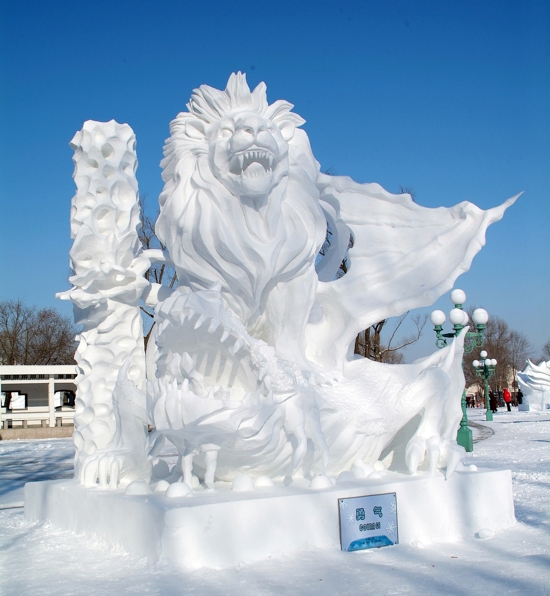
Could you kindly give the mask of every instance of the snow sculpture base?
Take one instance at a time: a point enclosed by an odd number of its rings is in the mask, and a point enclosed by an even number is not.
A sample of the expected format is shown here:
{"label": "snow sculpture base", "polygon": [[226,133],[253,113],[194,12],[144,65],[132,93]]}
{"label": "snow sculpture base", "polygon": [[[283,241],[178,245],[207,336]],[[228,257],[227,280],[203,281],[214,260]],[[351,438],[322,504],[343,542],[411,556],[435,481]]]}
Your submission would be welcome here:
{"label": "snow sculpture base", "polygon": [[518,406],[518,411],[527,412],[544,412],[550,410],[550,402],[546,403],[542,402],[540,403],[523,403]]}
{"label": "snow sculpture base", "polygon": [[456,472],[446,481],[442,475],[430,476],[423,474],[408,476],[391,472],[381,478],[344,483],[322,490],[279,486],[244,492],[231,491],[229,484],[220,486],[216,491],[199,490],[193,497],[169,498],[163,495],[128,496],[121,490],[116,491],[86,488],[71,480],[30,483],[25,486],[25,514],[27,521],[49,522],[60,528],[84,534],[105,543],[122,548],[135,555],[153,560],[165,559],[183,568],[226,568],[260,561],[272,556],[287,555],[311,549],[340,549],[338,512],[338,498],[393,492],[397,493],[399,542],[405,545],[420,540],[423,544],[449,542],[472,537],[481,530],[499,531],[515,525],[511,475],[509,470]]}

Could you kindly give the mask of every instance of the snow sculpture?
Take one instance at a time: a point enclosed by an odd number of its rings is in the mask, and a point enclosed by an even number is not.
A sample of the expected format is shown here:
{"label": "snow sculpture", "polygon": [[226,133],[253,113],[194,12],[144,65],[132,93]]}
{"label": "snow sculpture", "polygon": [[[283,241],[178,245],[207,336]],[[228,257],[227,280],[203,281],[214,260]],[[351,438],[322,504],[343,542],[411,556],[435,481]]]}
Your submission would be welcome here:
{"label": "snow sculpture", "polygon": [[538,365],[533,364],[530,360],[527,360],[527,365],[524,371],[516,373],[519,386],[523,393],[523,402],[520,408],[526,410],[531,410],[540,411],[550,409],[550,361],[546,362],[542,362]]}
{"label": "snow sculpture", "polygon": [[[125,125],[88,122],[75,138],[77,194],[73,202],[73,289],[66,293],[84,326],[77,358],[80,368],[77,420],[77,471],[82,482],[123,486],[135,478],[150,479],[144,448],[145,432],[119,414],[122,402],[143,410],[143,354],[139,345],[139,297],[155,307],[155,325],[147,356],[147,422],[155,428],[149,438],[149,458],[158,453],[165,437],[177,447],[182,467],[171,474],[193,488],[195,472],[211,488],[217,479],[241,481],[243,472],[254,478],[329,475],[352,469],[358,476],[370,474],[385,448],[416,415],[422,415],[414,434],[403,438],[407,469],[413,474],[427,457],[431,471],[445,467],[447,475],[455,469],[463,452],[454,441],[461,413],[463,333],[451,346],[411,365],[378,364],[349,354],[356,334],[377,321],[432,302],[449,289],[484,243],[486,227],[499,219],[516,198],[485,212],[466,201],[452,208],[427,209],[414,204],[409,195],[392,195],[376,184],[357,184],[348,178],[323,175],[312,153],[302,120],[284,100],[268,105],[264,83],[251,92],[242,73],[232,74],[224,92],[204,85],[195,90],[187,109],[173,120],[162,163],[164,183],[156,232],[167,251],[139,251],[136,234],[137,214],[131,130]],[[179,286],[174,290],[147,283],[141,276],[152,260],[162,260],[176,268]],[[349,272],[337,281],[335,275],[352,237]],[[317,259],[329,224],[333,242],[323,258]],[[101,391],[91,393],[101,379]],[[116,420],[122,429],[115,437]]]}
{"label": "snow sculpture", "polygon": [[[105,123],[88,121],[70,142],[74,152],[76,194],[72,201],[71,222],[71,235],[74,240],[70,255],[74,275],[69,279],[74,288],[58,295],[61,299],[73,301],[75,322],[82,326],[76,358],[79,367],[74,439],[76,448],[75,475],[83,483],[93,483],[98,476],[104,484],[110,476],[112,485],[117,486],[119,476],[127,481],[147,474],[148,463],[145,454],[146,434],[143,428],[145,412],[141,414],[141,427],[135,435],[135,418],[139,418],[139,408],[134,408],[134,421],[128,414],[129,407],[122,398],[118,405],[115,397],[127,395],[121,388],[115,393],[117,379],[126,384],[129,378],[138,389],[145,390],[145,370],[142,323],[138,303],[148,284],[143,276],[151,261],[142,256],[137,230],[140,224],[136,171],[135,136],[130,126],[112,121]],[[136,458],[118,457],[118,453],[127,453],[131,445],[144,456],[138,466],[133,468],[129,463]],[[127,378],[122,379],[119,374],[122,369]]]}

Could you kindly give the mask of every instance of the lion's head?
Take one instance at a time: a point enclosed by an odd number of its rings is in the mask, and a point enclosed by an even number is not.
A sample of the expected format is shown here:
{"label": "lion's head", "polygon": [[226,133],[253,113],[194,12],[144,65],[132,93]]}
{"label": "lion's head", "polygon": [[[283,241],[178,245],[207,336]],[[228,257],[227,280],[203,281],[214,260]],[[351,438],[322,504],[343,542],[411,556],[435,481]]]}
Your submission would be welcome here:
{"label": "lion's head", "polygon": [[251,92],[242,73],[232,74],[224,92],[205,85],[194,91],[186,112],[180,113],[171,124],[171,135],[165,146],[165,157],[162,163],[165,186],[159,200],[161,209],[156,228],[158,237],[166,246],[177,271],[180,282],[194,290],[204,289],[219,281],[225,300],[247,326],[254,326],[270,308],[268,296],[276,286],[295,279],[307,270],[314,276],[315,258],[325,238],[326,224],[316,185],[318,166],[314,159],[305,133],[297,128],[305,120],[291,112],[292,104],[281,100],[268,106],[265,84],[261,83]]}
{"label": "lion's head", "polygon": [[196,156],[207,155],[211,172],[234,196],[260,204],[289,172],[288,143],[293,137],[296,127],[305,122],[301,117],[291,112],[292,104],[282,100],[268,106],[265,83],[261,83],[251,92],[246,82],[245,75],[239,72],[230,76],[225,92],[205,85],[195,90],[187,107],[189,111],[180,113],[171,124],[172,136],[166,147],[167,158],[163,162],[164,168],[185,149],[191,150]]}
{"label": "lion's head", "polygon": [[267,196],[274,185],[279,183],[284,174],[288,174],[288,145],[279,127],[274,123],[253,112],[244,111],[229,115],[215,124],[209,132],[209,160],[213,174],[234,195],[240,197],[248,197],[254,200]]}

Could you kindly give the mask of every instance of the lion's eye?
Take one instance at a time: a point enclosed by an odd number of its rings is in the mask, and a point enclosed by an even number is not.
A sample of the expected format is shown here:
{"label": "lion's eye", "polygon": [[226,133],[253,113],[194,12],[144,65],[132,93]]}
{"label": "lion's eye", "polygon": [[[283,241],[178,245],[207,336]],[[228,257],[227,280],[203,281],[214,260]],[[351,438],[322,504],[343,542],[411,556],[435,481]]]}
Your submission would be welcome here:
{"label": "lion's eye", "polygon": [[231,129],[227,128],[221,128],[218,134],[219,139],[220,138],[229,138],[233,133],[233,131]]}

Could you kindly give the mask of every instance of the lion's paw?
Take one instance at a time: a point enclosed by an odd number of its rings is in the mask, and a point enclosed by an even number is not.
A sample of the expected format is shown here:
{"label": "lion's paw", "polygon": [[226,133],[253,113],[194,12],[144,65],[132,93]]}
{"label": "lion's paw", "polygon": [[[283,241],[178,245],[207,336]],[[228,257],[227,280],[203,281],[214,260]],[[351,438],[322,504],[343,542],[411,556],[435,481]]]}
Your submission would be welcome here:
{"label": "lion's paw", "polygon": [[152,464],[146,457],[127,449],[105,449],[97,452],[84,460],[80,473],[80,483],[88,487],[98,485],[103,488],[115,489],[125,486],[137,478],[149,480],[152,472]]}

